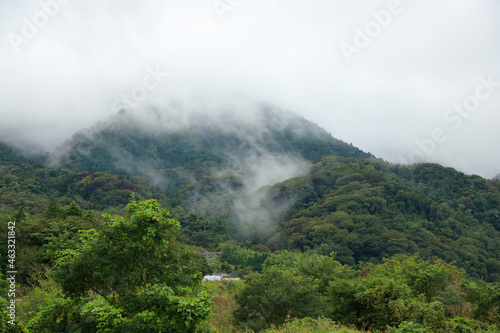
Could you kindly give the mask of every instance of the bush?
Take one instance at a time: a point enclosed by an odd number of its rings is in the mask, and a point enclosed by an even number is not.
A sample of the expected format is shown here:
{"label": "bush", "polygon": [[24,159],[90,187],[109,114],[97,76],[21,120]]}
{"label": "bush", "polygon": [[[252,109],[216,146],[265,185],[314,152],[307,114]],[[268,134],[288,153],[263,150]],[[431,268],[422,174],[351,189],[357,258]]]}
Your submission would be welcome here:
{"label": "bush", "polygon": [[239,307],[234,313],[236,320],[240,322],[240,327],[243,328],[247,327],[251,329],[259,331],[272,325],[278,326],[284,323],[288,316],[300,318],[308,316],[319,316],[326,310],[326,303],[320,293],[318,293],[318,281],[312,278],[300,276],[293,272],[280,269],[275,267],[264,270],[264,274],[252,273],[246,279],[246,285],[235,297]]}

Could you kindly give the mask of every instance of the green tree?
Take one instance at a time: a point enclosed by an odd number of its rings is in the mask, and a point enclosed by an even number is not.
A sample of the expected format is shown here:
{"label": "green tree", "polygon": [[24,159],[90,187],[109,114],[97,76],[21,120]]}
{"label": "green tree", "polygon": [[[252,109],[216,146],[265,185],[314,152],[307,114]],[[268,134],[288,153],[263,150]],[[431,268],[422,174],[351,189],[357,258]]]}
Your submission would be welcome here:
{"label": "green tree", "polygon": [[26,213],[24,212],[25,208],[23,205],[19,207],[16,213],[13,217],[13,221],[17,222],[21,222],[25,220],[26,216]]}
{"label": "green tree", "polygon": [[[199,322],[208,316],[210,309],[210,300],[208,294],[202,287],[201,280],[204,270],[204,259],[176,240],[179,229],[179,222],[171,218],[168,211],[160,208],[155,199],[141,202],[132,202],[127,207],[128,213],[126,217],[116,217],[104,216],[103,226],[98,231],[93,229],[81,232],[80,243],[76,249],[65,249],[61,250],[53,272],[54,279],[61,285],[63,292],[67,298],[54,301],[32,320],[30,328],[36,332],[65,331],[73,329],[76,323],[79,330],[87,332],[194,332]],[[64,318],[65,320],[53,321],[46,318]]]}
{"label": "green tree", "polygon": [[241,329],[246,327],[258,331],[273,325],[278,326],[284,323],[288,316],[302,318],[307,316],[316,317],[321,315],[325,309],[325,303],[323,298],[318,291],[318,281],[315,279],[301,276],[292,271],[284,270],[276,267],[272,267],[264,270],[263,274],[253,273],[247,276],[245,286],[235,297],[239,307],[234,313],[236,320],[240,323]]}
{"label": "green tree", "polygon": [[474,318],[491,323],[491,324],[500,325],[500,285],[496,284],[490,284],[483,282],[478,283],[469,281],[462,284],[462,289],[466,294],[466,299],[473,304],[472,311]]}
{"label": "green tree", "polygon": [[75,201],[72,201],[70,205],[67,207],[66,212],[66,216],[76,216],[80,217],[83,216],[83,213],[81,209]]}
{"label": "green tree", "polygon": [[353,269],[346,265],[341,265],[335,258],[336,253],[332,252],[329,256],[320,255],[312,253],[307,253],[291,252],[284,250],[270,256],[264,263],[265,267],[278,267],[289,270],[292,269],[296,271],[299,275],[316,279],[319,283],[319,287],[318,291],[323,294],[327,292],[328,286],[333,280],[342,279],[352,279],[356,276],[356,272]]}
{"label": "green tree", "polygon": [[457,293],[458,285],[463,278],[463,273],[453,266],[439,260],[435,262],[425,261],[416,256],[406,258],[393,258],[379,265],[369,265],[360,272],[358,279],[338,279],[331,282],[328,292],[328,297],[333,319],[355,324],[368,323],[377,329],[383,329],[388,326],[397,327],[404,321],[413,322],[437,329],[444,327],[446,313],[446,299],[458,307],[463,300],[452,300],[453,297],[461,298]]}
{"label": "green tree", "polygon": [[44,217],[48,219],[53,219],[62,218],[64,214],[64,212],[61,208],[59,204],[57,202],[54,197],[51,197],[48,205],[44,213]]}

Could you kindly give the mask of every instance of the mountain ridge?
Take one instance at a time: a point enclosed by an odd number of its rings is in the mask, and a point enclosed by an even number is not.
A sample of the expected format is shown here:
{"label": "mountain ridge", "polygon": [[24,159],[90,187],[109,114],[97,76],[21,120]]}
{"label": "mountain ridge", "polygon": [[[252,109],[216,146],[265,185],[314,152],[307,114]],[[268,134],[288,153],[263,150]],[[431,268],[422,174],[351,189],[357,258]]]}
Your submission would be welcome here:
{"label": "mountain ridge", "polygon": [[[183,117],[176,126],[169,118],[169,112],[162,113],[156,110],[151,110],[146,115],[128,112],[122,112],[108,119],[106,123],[98,123],[89,130],[79,132],[64,144],[66,150],[70,151],[69,156],[63,157],[63,165],[72,168],[82,168],[84,164],[89,162],[85,155],[97,154],[99,149],[104,149],[116,160],[116,152],[123,153],[134,152],[136,156],[141,154],[140,149],[145,149],[149,154],[166,161],[152,161],[160,167],[176,167],[187,164],[182,159],[182,155],[199,153],[207,155],[199,158],[195,156],[188,157],[188,162],[206,161],[223,162],[229,160],[229,154],[241,159],[242,152],[247,154],[278,153],[286,153],[297,154],[307,160],[329,155],[337,155],[347,157],[374,157],[336,138],[318,126],[298,115],[267,106],[260,109],[257,108],[252,116],[245,115],[242,120],[238,114],[223,112],[214,116],[193,113]],[[110,164],[102,166],[109,169],[96,171],[117,171],[121,168]],[[133,140],[143,141],[140,146],[133,146]],[[173,149],[169,150],[168,145],[175,148],[184,148],[184,152]],[[162,144],[162,139],[168,143]]]}
{"label": "mountain ridge", "polygon": [[[294,175],[299,171],[301,163],[328,155],[351,157],[372,157],[374,156],[335,138],[324,129],[300,116],[264,103],[254,103],[249,106],[245,103],[241,112],[231,108],[222,109],[208,113],[198,110],[184,112],[180,108],[160,111],[153,107],[143,111],[122,111],[86,130],[80,131],[62,145],[53,160],[56,165],[75,171],[95,171],[143,177],[153,185],[160,187],[169,195],[176,195],[176,187],[188,185],[196,181],[190,174],[205,163],[215,163],[221,169],[237,172],[246,184],[255,182],[254,186],[264,185],[283,180]],[[254,180],[256,176],[269,179]],[[276,177],[264,177],[272,174]]]}

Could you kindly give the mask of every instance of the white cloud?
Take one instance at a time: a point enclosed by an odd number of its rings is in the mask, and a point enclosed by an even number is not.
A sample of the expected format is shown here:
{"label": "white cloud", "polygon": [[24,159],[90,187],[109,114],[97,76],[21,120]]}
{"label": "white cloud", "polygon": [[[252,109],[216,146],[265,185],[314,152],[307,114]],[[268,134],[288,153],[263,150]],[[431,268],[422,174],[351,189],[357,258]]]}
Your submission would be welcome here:
{"label": "white cloud", "polygon": [[[446,109],[470,95],[479,77],[494,74],[500,80],[499,24],[496,16],[500,5],[494,1],[448,0],[438,2],[401,0],[402,11],[348,65],[339,47],[341,42],[352,42],[356,27],[362,27],[373,18],[371,12],[386,9],[390,1],[368,1],[344,2],[320,0],[243,1],[221,21],[210,0],[174,1],[70,0],[16,53],[8,39],[9,33],[22,34],[23,18],[31,19],[41,8],[38,1],[0,2],[0,137],[16,135],[27,142],[42,143],[49,149],[78,130],[114,113],[110,105],[118,97],[140,83],[148,66],[159,66],[172,74],[148,99],[157,104],[169,96],[226,96],[242,94],[288,108],[321,125],[337,137],[385,159],[396,162],[416,148],[414,141],[423,137],[442,124],[442,115]],[[427,159],[490,178],[500,171],[500,133],[495,127],[499,120],[500,92],[489,100]]]}

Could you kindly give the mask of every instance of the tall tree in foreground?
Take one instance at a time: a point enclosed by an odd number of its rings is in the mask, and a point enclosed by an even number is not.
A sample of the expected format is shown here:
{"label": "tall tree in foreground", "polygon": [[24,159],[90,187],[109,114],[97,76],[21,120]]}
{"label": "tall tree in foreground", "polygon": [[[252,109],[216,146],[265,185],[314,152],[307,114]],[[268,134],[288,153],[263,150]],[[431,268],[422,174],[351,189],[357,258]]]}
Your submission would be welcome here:
{"label": "tall tree in foreground", "polygon": [[105,216],[102,228],[98,231],[93,229],[81,232],[80,242],[73,248],[61,250],[53,272],[55,280],[62,286],[62,290],[67,298],[55,300],[44,308],[28,325],[33,331],[42,332],[171,332],[194,332],[198,323],[208,316],[210,309],[209,295],[203,290],[200,282],[206,266],[203,258],[176,240],[179,229],[179,222],[171,218],[168,211],[161,209],[155,199],[141,202],[132,202],[127,207],[128,213],[126,217],[117,217]]}

